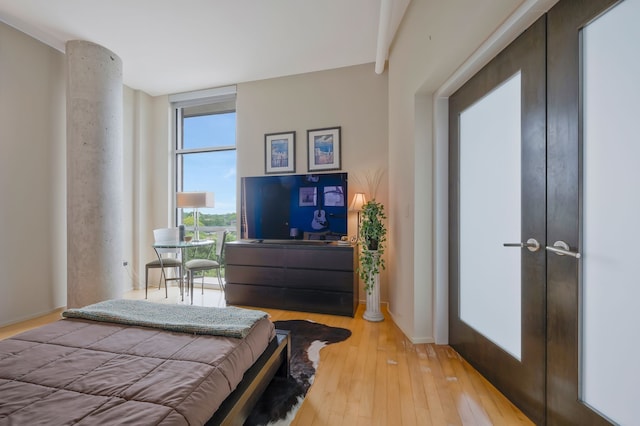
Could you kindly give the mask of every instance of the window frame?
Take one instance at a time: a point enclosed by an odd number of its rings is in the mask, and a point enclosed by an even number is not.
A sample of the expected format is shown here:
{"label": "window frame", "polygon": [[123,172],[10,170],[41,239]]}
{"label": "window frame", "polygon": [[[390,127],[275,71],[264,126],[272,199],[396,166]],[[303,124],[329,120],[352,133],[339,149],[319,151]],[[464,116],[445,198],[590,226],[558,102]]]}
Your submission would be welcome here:
{"label": "window frame", "polygon": [[[181,94],[171,95],[169,99],[172,108],[174,128],[172,135],[172,156],[169,167],[171,172],[173,181],[171,197],[171,209],[173,213],[173,221],[177,227],[181,222],[181,217],[176,206],[176,193],[182,190],[183,181],[184,155],[216,152],[237,151],[237,132],[234,145],[200,147],[184,149],[184,129],[183,122],[185,118],[210,115],[230,113],[235,112],[237,122],[236,95],[236,85],[219,88]],[[185,117],[185,111],[190,109],[194,111],[201,110]],[[237,182],[236,184],[236,195],[237,193]]]}

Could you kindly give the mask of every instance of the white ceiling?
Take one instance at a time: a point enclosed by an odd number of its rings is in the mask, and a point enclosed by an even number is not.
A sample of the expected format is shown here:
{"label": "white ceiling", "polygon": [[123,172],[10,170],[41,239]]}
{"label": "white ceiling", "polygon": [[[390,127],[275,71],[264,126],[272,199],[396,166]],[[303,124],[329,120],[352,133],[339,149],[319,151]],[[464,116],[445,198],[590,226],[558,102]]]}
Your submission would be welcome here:
{"label": "white ceiling", "polygon": [[154,96],[355,65],[375,62],[381,7],[386,1],[390,10],[388,31],[383,31],[382,49],[385,54],[410,0],[103,0],[0,0],[0,20],[61,51],[68,40],[81,39],[100,44],[117,54],[123,61],[123,78],[126,85]]}

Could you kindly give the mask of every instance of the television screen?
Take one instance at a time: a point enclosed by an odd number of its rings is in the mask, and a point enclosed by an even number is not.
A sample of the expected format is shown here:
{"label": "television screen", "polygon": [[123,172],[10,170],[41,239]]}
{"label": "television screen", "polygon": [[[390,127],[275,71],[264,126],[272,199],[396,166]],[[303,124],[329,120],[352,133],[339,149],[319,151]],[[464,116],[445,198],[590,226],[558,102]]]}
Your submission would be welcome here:
{"label": "television screen", "polygon": [[339,240],[341,236],[347,235],[347,173],[327,173],[321,174],[243,177],[241,181],[241,200],[242,239],[291,239],[324,240]]}

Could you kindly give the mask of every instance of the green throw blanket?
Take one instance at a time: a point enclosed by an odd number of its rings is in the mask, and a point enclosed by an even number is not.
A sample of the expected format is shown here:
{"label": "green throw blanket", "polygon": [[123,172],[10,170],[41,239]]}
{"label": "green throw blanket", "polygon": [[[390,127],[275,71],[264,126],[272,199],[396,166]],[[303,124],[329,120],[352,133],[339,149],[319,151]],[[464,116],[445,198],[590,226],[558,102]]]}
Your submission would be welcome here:
{"label": "green throw blanket", "polygon": [[157,328],[172,331],[197,334],[204,334],[238,338],[242,338],[246,336],[257,321],[268,316],[265,312],[232,307],[223,308],[161,304],[138,300],[130,300],[120,299],[101,302],[81,308],[65,310],[62,315],[67,318],[76,318],[138,326]]}

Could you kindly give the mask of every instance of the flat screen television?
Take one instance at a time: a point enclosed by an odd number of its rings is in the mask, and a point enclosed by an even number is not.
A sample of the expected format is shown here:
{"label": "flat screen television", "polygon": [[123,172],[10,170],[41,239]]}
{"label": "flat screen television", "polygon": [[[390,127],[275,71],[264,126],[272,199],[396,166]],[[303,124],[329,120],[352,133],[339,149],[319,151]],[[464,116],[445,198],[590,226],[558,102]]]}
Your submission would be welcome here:
{"label": "flat screen television", "polygon": [[347,233],[347,192],[348,173],[324,173],[319,174],[243,177],[241,181],[241,237],[245,239],[270,240],[296,239],[317,240],[338,240]]}

